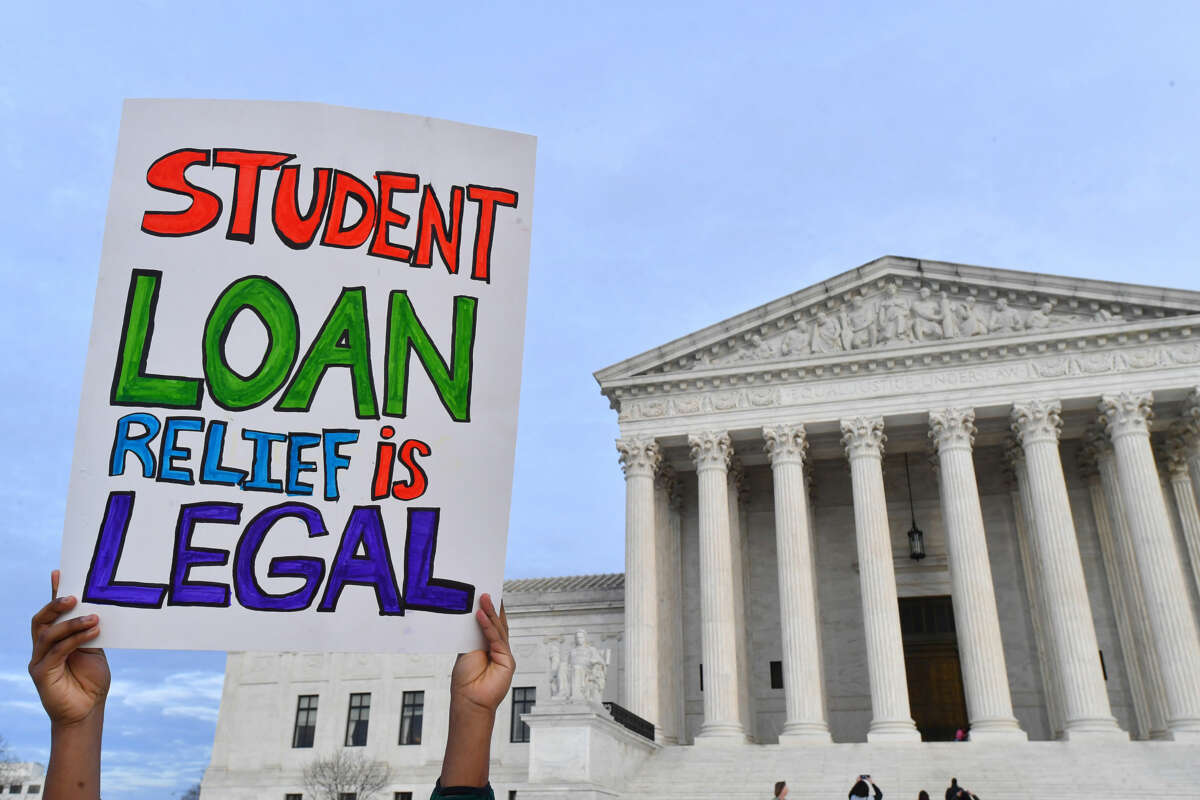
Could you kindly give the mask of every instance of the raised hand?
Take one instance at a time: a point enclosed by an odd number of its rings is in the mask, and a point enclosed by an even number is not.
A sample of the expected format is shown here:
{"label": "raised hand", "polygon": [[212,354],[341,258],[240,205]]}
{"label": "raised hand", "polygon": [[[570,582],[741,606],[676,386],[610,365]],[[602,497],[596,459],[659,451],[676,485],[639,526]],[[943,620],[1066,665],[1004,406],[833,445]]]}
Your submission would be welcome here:
{"label": "raised hand", "polygon": [[498,614],[489,594],[483,594],[480,598],[480,609],[476,611],[476,617],[487,644],[487,650],[478,650],[458,655],[451,677],[451,702],[467,703],[493,713],[506,696],[514,674],[516,664],[509,645],[509,634],[506,616],[502,605]]}
{"label": "raised hand", "polygon": [[33,647],[29,670],[47,714],[54,725],[73,726],[84,721],[104,704],[110,684],[110,670],[103,650],[82,646],[99,635],[99,617],[90,615],[60,622],[55,620],[78,604],[75,596],[57,597],[60,572],[51,572],[52,600],[33,616],[31,626]]}

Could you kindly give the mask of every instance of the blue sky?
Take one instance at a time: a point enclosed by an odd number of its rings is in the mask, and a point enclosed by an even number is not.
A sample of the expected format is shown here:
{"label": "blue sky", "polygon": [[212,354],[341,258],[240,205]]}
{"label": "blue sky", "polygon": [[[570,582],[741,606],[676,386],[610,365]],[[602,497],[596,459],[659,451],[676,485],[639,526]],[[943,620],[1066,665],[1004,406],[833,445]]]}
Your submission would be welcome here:
{"label": "blue sky", "polygon": [[[153,1],[139,4],[15,4],[8,8],[0,48],[0,286],[5,300],[0,497],[9,514],[2,531],[4,606],[0,668],[0,732],[23,758],[45,760],[49,733],[26,673],[28,617],[46,595],[46,573],[56,564],[78,397],[121,103],[124,97],[216,97],[318,101],[427,115],[531,133],[540,137],[524,382],[508,563],[510,578],[623,569],[623,483],[614,452],[615,419],[591,377],[592,371],[887,253],[1064,274],[1199,289],[1200,61],[1194,42],[1200,8],[1192,4],[1041,3],[967,4],[882,3],[640,4],[448,4],[208,3],[201,7]],[[207,760],[220,692],[223,654],[110,652],[115,677],[105,741],[105,797],[142,799],[172,797],[199,777]]]}

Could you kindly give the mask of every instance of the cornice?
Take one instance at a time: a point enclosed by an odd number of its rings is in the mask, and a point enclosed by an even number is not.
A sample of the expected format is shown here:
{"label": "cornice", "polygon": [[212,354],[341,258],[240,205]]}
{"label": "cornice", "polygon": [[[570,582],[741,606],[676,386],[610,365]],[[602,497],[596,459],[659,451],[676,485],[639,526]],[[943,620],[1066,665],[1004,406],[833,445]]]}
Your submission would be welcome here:
{"label": "cornice", "polygon": [[748,362],[711,369],[675,374],[633,376],[604,387],[602,392],[616,409],[623,400],[716,389],[766,387],[822,379],[891,374],[949,366],[994,363],[1027,356],[1098,352],[1113,348],[1156,343],[1200,342],[1200,315],[1066,329],[1056,329],[999,337],[930,342],[914,346],[878,351],[845,351],[822,358],[810,358],[801,363],[785,359],[772,361]]}

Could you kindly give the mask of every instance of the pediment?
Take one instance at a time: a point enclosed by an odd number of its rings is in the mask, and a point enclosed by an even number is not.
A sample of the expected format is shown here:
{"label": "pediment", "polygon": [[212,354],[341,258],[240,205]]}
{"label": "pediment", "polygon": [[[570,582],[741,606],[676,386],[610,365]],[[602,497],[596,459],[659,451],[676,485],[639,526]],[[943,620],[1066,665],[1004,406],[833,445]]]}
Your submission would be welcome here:
{"label": "pediment", "polygon": [[1099,281],[888,256],[595,373],[596,379],[606,387],[630,378],[748,369],[778,364],[785,365],[911,348],[938,350],[957,343],[1015,337],[1024,340],[1052,339],[1085,328],[1126,326],[1159,318],[1200,315],[1200,292]]}

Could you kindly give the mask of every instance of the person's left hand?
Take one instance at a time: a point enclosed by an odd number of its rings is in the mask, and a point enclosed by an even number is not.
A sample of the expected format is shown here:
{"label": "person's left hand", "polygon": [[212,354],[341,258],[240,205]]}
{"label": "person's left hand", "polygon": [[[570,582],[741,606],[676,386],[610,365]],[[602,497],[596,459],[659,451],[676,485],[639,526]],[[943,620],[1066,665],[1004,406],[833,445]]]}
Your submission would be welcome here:
{"label": "person's left hand", "polygon": [[102,707],[109,689],[111,677],[105,654],[101,649],[81,647],[99,635],[99,619],[94,614],[60,622],[55,621],[78,604],[74,596],[58,598],[57,593],[60,573],[56,570],[51,573],[52,595],[54,599],[34,615],[31,626],[33,644],[31,661],[28,668],[44,707],[53,725],[74,726],[86,720],[98,707]]}

